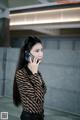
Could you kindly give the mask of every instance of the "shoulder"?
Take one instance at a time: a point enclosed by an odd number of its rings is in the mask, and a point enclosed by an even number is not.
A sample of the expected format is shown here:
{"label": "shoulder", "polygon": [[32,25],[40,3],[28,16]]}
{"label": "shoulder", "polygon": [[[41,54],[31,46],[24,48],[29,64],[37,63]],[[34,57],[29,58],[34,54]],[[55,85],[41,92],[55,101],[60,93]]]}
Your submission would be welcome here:
{"label": "shoulder", "polygon": [[23,68],[16,71],[16,76],[23,76],[24,75],[24,71]]}
{"label": "shoulder", "polygon": [[21,82],[25,82],[26,78],[26,74],[24,72],[23,68],[16,71],[16,81],[20,83]]}

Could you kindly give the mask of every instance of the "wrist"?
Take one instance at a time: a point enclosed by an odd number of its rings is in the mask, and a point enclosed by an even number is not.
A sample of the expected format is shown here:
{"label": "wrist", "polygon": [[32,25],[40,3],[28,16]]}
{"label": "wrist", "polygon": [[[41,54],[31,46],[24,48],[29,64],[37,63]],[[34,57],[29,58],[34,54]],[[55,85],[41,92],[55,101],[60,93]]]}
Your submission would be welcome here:
{"label": "wrist", "polygon": [[31,73],[36,74],[38,72],[33,72]]}

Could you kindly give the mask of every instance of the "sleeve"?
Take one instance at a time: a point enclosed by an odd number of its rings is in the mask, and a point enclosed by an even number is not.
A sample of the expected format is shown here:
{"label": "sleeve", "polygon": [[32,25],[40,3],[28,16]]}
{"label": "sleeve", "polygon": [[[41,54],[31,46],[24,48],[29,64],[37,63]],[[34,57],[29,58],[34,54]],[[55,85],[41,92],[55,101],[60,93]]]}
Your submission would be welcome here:
{"label": "sleeve", "polygon": [[[37,73],[33,75],[32,74],[30,78],[26,77],[24,73],[22,73],[24,72],[20,70],[16,72],[16,79],[19,90],[21,97],[23,97],[23,99],[29,99],[35,103],[36,104],[40,103],[41,102],[43,97],[43,93],[39,80],[40,79]],[[31,83],[32,82],[34,85],[34,87],[32,87]],[[31,82],[30,81],[31,79]]]}

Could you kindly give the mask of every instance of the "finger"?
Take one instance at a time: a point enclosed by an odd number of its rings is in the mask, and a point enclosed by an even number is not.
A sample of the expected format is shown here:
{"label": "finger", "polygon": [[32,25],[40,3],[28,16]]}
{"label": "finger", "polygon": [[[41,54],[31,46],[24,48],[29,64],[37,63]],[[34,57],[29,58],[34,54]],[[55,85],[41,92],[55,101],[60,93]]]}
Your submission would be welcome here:
{"label": "finger", "polygon": [[39,65],[41,61],[42,60],[38,60],[37,64]]}
{"label": "finger", "polygon": [[38,59],[36,57],[35,61],[37,64]]}
{"label": "finger", "polygon": [[37,63],[37,58],[34,57],[34,58],[33,62],[36,63]]}
{"label": "finger", "polygon": [[32,60],[30,56],[30,63],[32,63]]}

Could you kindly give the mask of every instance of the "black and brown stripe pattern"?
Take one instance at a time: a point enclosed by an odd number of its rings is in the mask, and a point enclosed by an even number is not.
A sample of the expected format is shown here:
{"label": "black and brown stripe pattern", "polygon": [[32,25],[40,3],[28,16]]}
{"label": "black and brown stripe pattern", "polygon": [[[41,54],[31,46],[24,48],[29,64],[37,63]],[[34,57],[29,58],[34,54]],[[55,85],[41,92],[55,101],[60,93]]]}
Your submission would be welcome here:
{"label": "black and brown stripe pattern", "polygon": [[22,69],[17,71],[16,74],[16,79],[17,83],[21,98],[22,104],[24,111],[30,112],[33,113],[39,113],[43,111],[44,97],[44,95],[46,91],[46,87],[44,82],[40,73],[35,73],[34,75],[32,74],[28,74],[28,72],[25,68],[25,67],[23,68]]}

